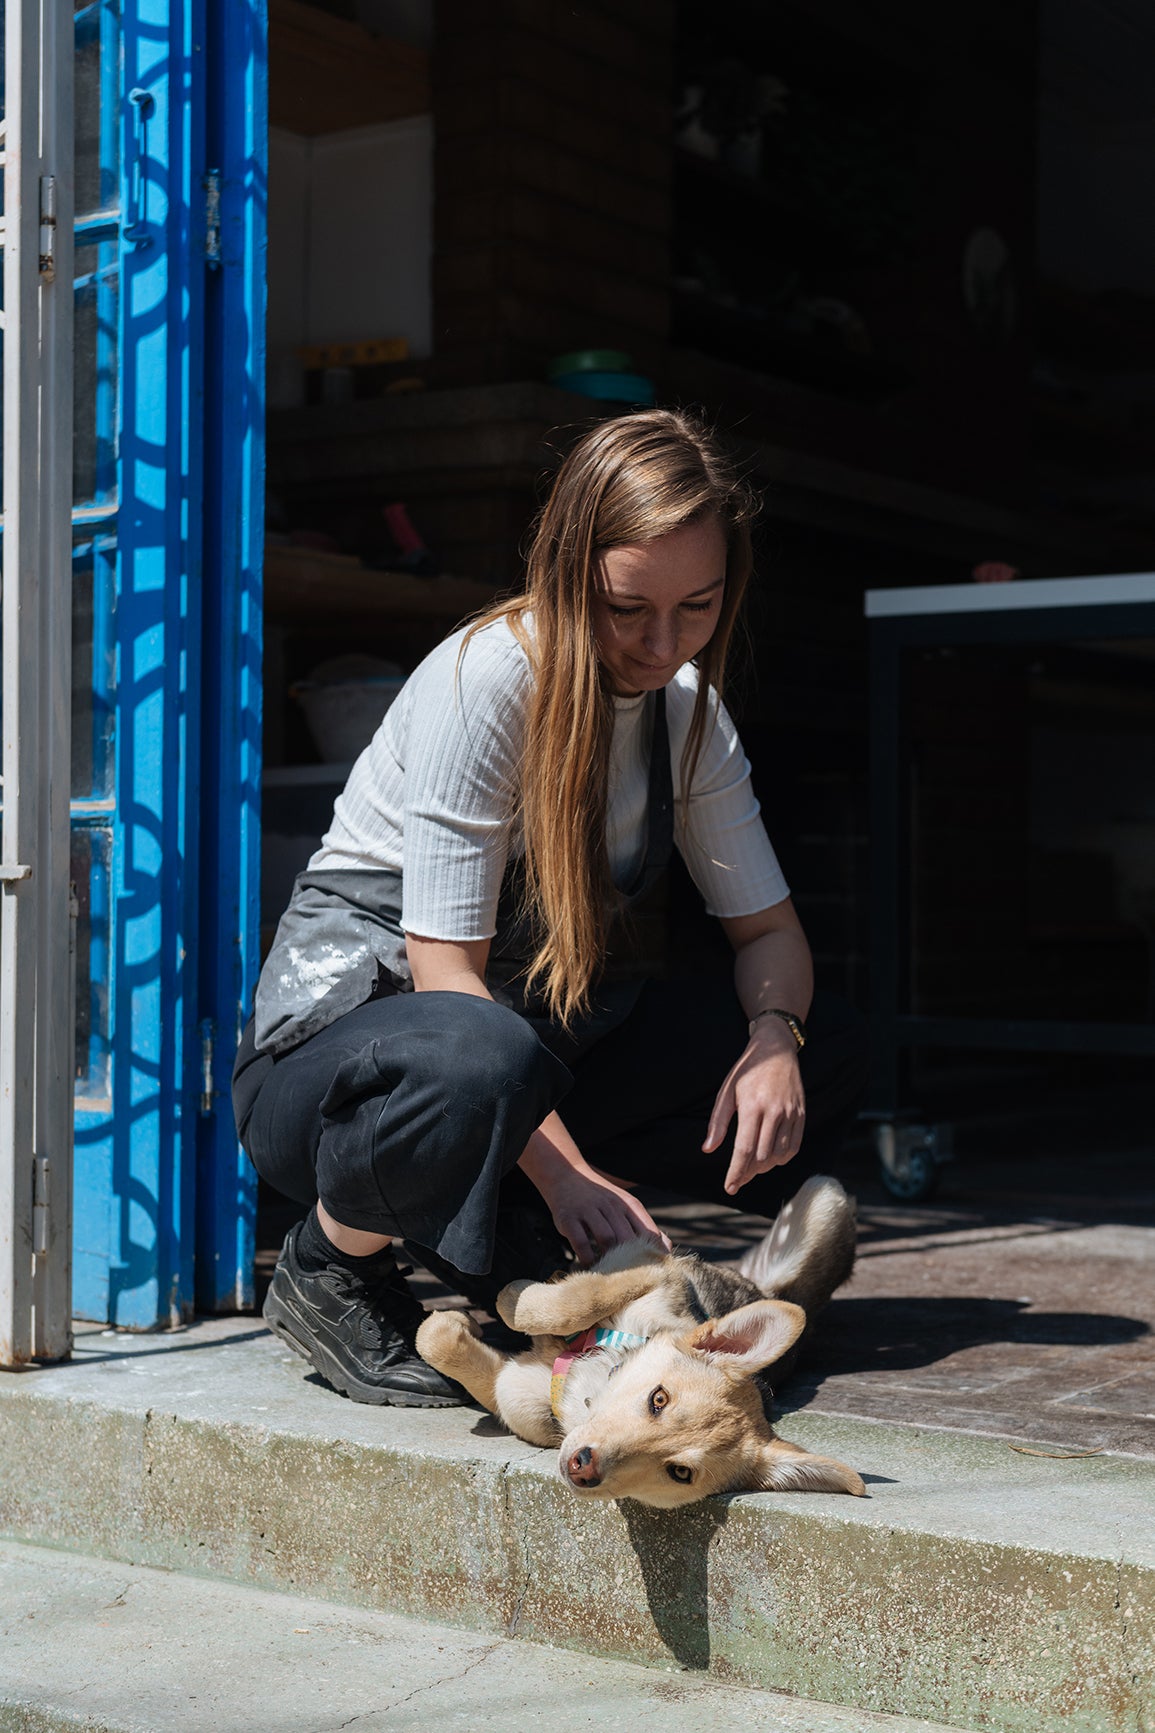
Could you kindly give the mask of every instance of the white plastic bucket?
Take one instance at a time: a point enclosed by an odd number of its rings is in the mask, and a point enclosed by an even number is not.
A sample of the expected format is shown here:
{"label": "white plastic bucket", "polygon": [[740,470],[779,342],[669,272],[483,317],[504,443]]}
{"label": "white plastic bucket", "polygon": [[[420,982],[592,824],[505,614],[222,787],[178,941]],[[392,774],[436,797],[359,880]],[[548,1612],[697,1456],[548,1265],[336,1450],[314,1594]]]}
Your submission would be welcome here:
{"label": "white plastic bucket", "polygon": [[304,681],[293,687],[293,694],[302,705],[308,726],[321,759],[328,763],[349,762],[357,758],[373,737],[385,714],[405,683],[405,676],[377,676],[343,681],[323,682]]}

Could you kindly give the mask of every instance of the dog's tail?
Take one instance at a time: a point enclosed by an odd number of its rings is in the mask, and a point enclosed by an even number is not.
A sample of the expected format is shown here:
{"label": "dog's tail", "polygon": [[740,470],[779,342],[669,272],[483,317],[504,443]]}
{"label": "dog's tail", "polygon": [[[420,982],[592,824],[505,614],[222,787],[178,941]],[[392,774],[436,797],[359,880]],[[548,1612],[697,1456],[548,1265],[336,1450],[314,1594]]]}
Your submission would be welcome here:
{"label": "dog's tail", "polygon": [[810,1318],[820,1310],[851,1274],[855,1256],[856,1222],[855,1203],[835,1177],[816,1175],[807,1180],[796,1195],[783,1205],[768,1235],[742,1259],[738,1271],[770,1298],[780,1298],[801,1306]]}

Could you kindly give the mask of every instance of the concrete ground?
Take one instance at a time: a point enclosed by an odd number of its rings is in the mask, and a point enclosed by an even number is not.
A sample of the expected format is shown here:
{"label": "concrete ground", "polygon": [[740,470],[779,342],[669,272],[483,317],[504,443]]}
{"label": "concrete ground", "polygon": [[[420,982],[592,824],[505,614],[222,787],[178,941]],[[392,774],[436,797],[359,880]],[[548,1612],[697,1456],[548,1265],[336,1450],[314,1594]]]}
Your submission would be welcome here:
{"label": "concrete ground", "polygon": [[[948,1168],[939,1199],[914,1208],[887,1200],[868,1169],[849,1179],[861,1202],[859,1270],[823,1320],[809,1361],[778,1397],[784,1436],[852,1463],[867,1479],[868,1498],[763,1494],[717,1499],[674,1515],[578,1501],[560,1485],[552,1455],[519,1443],[474,1409],[421,1412],[366,1408],[338,1398],[254,1319],[218,1319],[169,1335],[127,1336],[84,1325],[72,1364],[0,1377],[0,1534],[62,1551],[0,1550],[0,1729],[213,1730],[332,1733],[342,1726],[494,1723],[495,1727],[743,1726],[803,1733],[886,1727],[888,1715],[989,1733],[1152,1733],[1155,1698],[1155,1471],[1154,1452],[1155,1188],[1150,1160],[1049,1163],[1043,1188],[1037,1162],[1004,1157]],[[677,1240],[730,1257],[766,1227],[755,1219],[666,1200],[660,1211]],[[38,1701],[50,1662],[58,1694]]]}
{"label": "concrete ground", "polygon": [[360,1733],[425,1733],[432,1728],[476,1729],[488,1723],[499,1733],[572,1733],[589,1728],[601,1733],[721,1733],[942,1733],[941,1724],[843,1709],[773,1693],[730,1688],[688,1673],[662,1674],[643,1667],[392,1615],[344,1608],[327,1602],[0,1542],[0,1730],[17,1733],[337,1733],[354,1725]]}
{"label": "concrete ground", "polygon": [[[426,1412],[366,1407],[339,1398],[253,1319],[219,1319],[168,1335],[127,1336],[88,1327],[70,1364],[0,1376],[0,1535],[70,1552],[480,1631],[490,1641],[508,1637],[835,1705],[868,1715],[903,1715],[987,1733],[1152,1733],[1149,1710],[1155,1699],[1155,1462],[1122,1454],[1019,1453],[998,1437],[800,1409],[781,1418],[785,1437],[850,1463],[865,1477],[868,1497],[760,1493],[709,1500],[676,1514],[577,1498],[560,1483],[554,1453],[522,1444],[473,1408]],[[36,1684],[37,1643],[19,1678]],[[134,1704],[132,1681],[121,1681],[122,1706]],[[7,1723],[40,1733],[52,1722]]]}

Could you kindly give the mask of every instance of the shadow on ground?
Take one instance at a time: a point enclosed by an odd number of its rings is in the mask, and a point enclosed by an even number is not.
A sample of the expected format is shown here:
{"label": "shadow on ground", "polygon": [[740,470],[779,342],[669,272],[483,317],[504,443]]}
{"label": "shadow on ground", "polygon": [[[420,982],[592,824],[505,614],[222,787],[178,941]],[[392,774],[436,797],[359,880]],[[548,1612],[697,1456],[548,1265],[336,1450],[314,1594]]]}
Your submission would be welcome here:
{"label": "shadow on ground", "polygon": [[1033,1347],[1080,1346],[1118,1346],[1151,1335],[1150,1326],[1143,1320],[1122,1315],[1085,1312],[1032,1311],[1028,1302],[963,1296],[860,1297],[850,1296],[835,1300],[815,1325],[813,1342],[799,1371],[799,1383],[817,1366],[825,1376],[877,1370],[906,1370],[933,1365],[967,1349],[996,1344],[1019,1344]]}

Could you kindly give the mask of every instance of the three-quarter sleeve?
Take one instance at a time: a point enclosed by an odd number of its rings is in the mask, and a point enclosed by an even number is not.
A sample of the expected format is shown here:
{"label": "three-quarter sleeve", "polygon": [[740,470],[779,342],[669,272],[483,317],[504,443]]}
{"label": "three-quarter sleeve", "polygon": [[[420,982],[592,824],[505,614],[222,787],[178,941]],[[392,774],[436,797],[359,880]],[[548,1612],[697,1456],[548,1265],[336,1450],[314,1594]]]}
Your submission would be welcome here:
{"label": "three-quarter sleeve", "polygon": [[710,914],[725,919],[757,913],[785,900],[791,893],[764,825],[759,804],[752,787],[749,764],[734,725],[725,708],[712,697],[707,728],[688,803],[681,802],[681,758],[691,718],[696,690],[696,669],[682,669],[668,690],[677,813],[676,839],[679,850]]}
{"label": "three-quarter sleeve", "polygon": [[513,832],[529,670],[524,651],[513,640],[495,641],[473,638],[462,651],[429,658],[412,680],[404,765],[402,928],[418,936],[461,943],[490,939],[495,933],[497,904]]}

